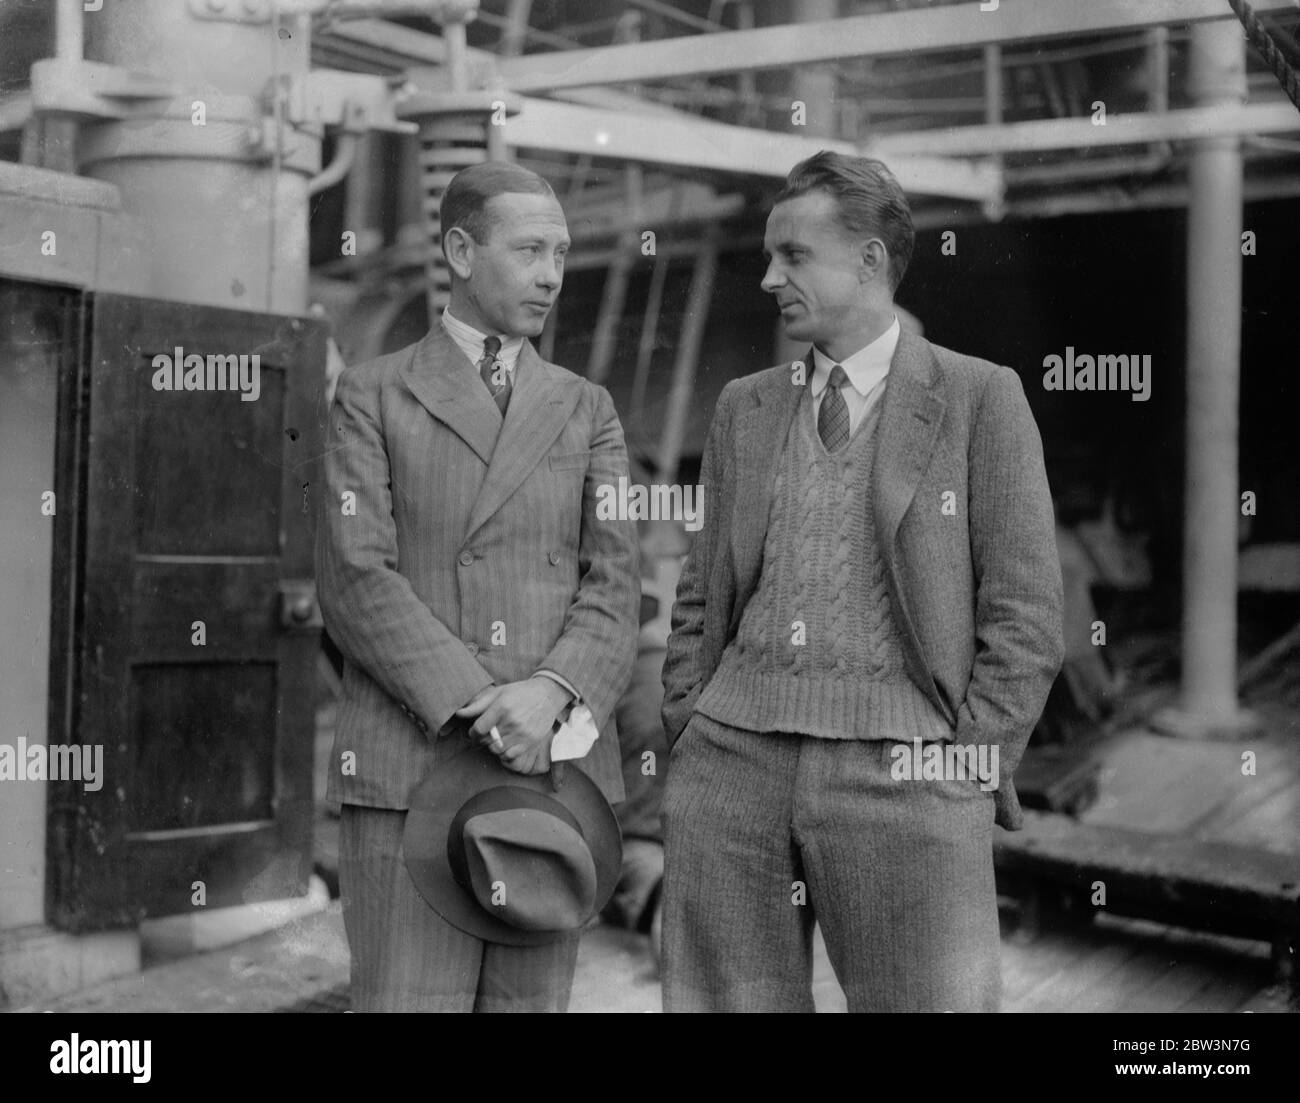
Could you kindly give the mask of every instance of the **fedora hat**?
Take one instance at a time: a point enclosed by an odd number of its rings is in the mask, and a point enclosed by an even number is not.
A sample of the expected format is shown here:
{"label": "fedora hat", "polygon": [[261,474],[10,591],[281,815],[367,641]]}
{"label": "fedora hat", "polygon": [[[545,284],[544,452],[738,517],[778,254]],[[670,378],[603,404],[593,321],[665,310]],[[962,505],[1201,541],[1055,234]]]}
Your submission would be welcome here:
{"label": "fedora hat", "polygon": [[595,783],[578,769],[566,768],[542,775],[521,775],[506,769],[489,751],[472,743],[439,765],[411,792],[402,847],[406,867],[420,895],[439,915],[460,930],[486,941],[516,945],[541,945],[582,927],[607,904],[621,872],[622,836],[613,810]]}

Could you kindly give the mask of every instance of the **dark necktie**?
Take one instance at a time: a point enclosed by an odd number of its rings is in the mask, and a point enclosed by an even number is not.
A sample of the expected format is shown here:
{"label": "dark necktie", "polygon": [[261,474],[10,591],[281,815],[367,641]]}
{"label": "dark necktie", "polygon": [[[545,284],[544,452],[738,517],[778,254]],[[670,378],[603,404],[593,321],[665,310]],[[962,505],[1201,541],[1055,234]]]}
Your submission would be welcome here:
{"label": "dark necktie", "polygon": [[843,368],[838,364],[833,366],[827,387],[823,395],[818,416],[818,432],[827,450],[832,453],[836,452],[847,444],[850,434],[850,417],[846,401],[840,389],[849,381]]}
{"label": "dark necktie", "polygon": [[485,340],[483,356],[478,365],[479,373],[503,416],[506,412],[512,387],[510,374],[497,358],[502,342],[498,336],[490,336]]}

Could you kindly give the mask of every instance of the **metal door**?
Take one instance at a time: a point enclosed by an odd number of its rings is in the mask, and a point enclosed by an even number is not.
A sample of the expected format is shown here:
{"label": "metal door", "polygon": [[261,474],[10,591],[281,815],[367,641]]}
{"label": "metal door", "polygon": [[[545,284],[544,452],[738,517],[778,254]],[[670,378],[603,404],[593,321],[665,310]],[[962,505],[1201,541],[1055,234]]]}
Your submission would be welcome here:
{"label": "metal door", "polygon": [[[52,693],[51,739],[103,747],[102,788],[56,782],[50,810],[48,915],[61,928],[85,929],[135,923],[139,918],[302,894],[310,874],[314,674],[320,624],[312,578],[312,539],[323,416],[324,332],[313,320],[98,294],[88,297],[89,353],[69,415],[76,424],[72,442],[60,445],[61,477],[76,499],[78,524],[65,526],[64,567],[75,580],[69,601],[56,604],[70,622],[52,638],[70,640],[63,695]],[[178,357],[203,366],[190,389],[162,389],[158,357]],[[249,356],[232,389],[218,389],[229,356]]]}

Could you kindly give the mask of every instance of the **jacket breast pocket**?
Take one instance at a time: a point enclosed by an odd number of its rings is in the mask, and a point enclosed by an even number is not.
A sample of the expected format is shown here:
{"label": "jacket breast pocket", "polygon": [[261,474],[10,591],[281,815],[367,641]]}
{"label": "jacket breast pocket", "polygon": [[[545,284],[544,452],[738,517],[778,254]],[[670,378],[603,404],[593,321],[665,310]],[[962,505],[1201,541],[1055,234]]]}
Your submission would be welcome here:
{"label": "jacket breast pocket", "polygon": [[570,471],[574,470],[585,471],[589,465],[591,453],[587,451],[573,453],[555,454],[549,456],[549,466],[552,471]]}

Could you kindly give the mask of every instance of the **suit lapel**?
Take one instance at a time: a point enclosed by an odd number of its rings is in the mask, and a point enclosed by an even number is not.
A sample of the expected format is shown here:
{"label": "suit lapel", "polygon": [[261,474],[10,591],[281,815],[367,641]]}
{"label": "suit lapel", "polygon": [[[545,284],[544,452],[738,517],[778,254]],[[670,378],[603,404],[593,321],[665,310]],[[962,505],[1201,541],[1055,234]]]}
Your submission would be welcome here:
{"label": "suit lapel", "polygon": [[[466,538],[470,536],[499,509],[543,459],[576,408],[581,392],[577,379],[566,376],[540,358],[526,339],[516,365],[514,384],[504,423],[500,424],[497,445],[491,454],[487,473],[470,517]],[[484,396],[491,409],[493,401],[484,386]]]}
{"label": "suit lapel", "polygon": [[734,431],[737,448],[737,473],[732,545],[738,593],[737,609],[742,609],[758,578],[773,494],[776,471],[795,414],[811,380],[812,351],[804,361],[808,366],[808,375],[803,385],[794,384],[788,371],[771,375],[754,390],[754,406],[739,414]]}
{"label": "suit lapel", "polygon": [[[886,569],[895,619],[903,638],[905,664],[913,679],[946,712],[950,711],[935,684],[911,611],[907,590],[896,562],[896,538],[901,521],[914,499],[921,476],[927,468],[937,440],[946,404],[939,390],[939,379],[932,351],[926,341],[905,331],[900,337],[891,365],[881,412],[874,473],[874,507],[878,547]],[[933,502],[931,508],[939,509],[940,502]]]}
{"label": "suit lapel", "polygon": [[928,465],[941,425],[946,403],[937,390],[938,379],[933,357],[927,342],[915,335],[903,331],[891,362],[878,431],[874,504],[879,545],[887,563],[892,570],[895,537],[900,524],[915,495],[920,478]]}
{"label": "suit lapel", "polygon": [[430,414],[453,430],[470,446],[485,464],[490,463],[501,426],[501,416],[476,369],[446,332],[439,319],[422,341],[418,343],[411,361],[399,373],[411,392]]}

